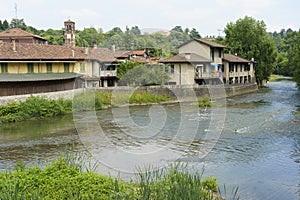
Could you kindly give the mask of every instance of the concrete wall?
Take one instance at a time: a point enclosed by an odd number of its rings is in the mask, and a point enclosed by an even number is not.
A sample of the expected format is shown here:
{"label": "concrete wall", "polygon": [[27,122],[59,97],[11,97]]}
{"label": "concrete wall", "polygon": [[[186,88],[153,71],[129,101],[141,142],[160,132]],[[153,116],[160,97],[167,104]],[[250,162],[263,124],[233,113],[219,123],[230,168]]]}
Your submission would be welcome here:
{"label": "concrete wall", "polygon": [[[191,101],[195,100],[195,94],[197,98],[207,95],[212,96],[215,98],[224,98],[224,93],[228,97],[240,95],[255,92],[258,90],[256,83],[249,84],[234,86],[213,85],[207,86],[195,86],[197,87],[189,86],[157,86],[139,87],[134,90],[134,92],[140,93],[147,92],[158,95],[167,95],[171,97],[171,99],[179,101]],[[61,98],[68,99],[72,99],[75,94],[81,93],[86,90],[81,88],[79,89],[56,92],[33,94],[32,96],[39,96],[44,97],[55,100]],[[10,103],[18,101],[23,101],[31,95],[17,95],[13,96],[0,97],[0,105],[4,105]],[[128,87],[117,87],[113,88],[97,88],[97,91],[110,92],[114,91],[120,93],[128,93],[132,92],[134,88]]]}
{"label": "concrete wall", "polygon": [[[225,85],[198,85],[194,86],[188,85],[177,86],[179,85],[171,86],[155,86],[139,87],[134,90],[134,92],[139,93],[147,92],[158,95],[162,95],[166,94],[171,97],[171,99],[175,100],[179,97],[187,101],[195,95],[198,97],[202,97],[206,95],[213,96],[217,98],[224,98],[224,93],[228,97],[240,95],[255,92],[259,89],[256,83],[250,83],[252,84],[237,85],[233,86]],[[97,88],[97,91],[111,92],[114,91],[120,93],[128,93],[132,92],[133,88],[127,87],[118,87],[114,88]]]}
{"label": "concrete wall", "polygon": [[0,97],[0,105],[3,105],[8,104],[14,102],[23,101],[27,99],[28,97],[32,96],[45,97],[49,99],[57,100],[61,98],[66,99],[72,99],[74,95],[80,93],[84,91],[81,87],[80,89],[76,89],[72,90],[55,92],[44,93],[34,94],[22,95],[18,95],[10,96]]}
{"label": "concrete wall", "polygon": [[201,43],[194,41],[192,41],[184,45],[179,48],[179,54],[184,53],[194,53],[202,56],[207,59],[211,59],[210,51],[210,47],[207,45],[199,44]]}

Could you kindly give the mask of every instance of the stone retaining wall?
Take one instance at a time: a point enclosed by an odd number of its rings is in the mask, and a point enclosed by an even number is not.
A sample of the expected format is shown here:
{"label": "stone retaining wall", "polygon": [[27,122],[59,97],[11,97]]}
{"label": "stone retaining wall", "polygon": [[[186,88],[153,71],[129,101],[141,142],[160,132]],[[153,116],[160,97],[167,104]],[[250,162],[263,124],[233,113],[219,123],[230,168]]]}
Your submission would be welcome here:
{"label": "stone retaining wall", "polygon": [[60,98],[67,99],[72,99],[74,94],[80,93],[83,92],[83,89],[75,89],[73,90],[62,91],[56,92],[42,93],[36,94],[32,94],[20,95],[10,96],[0,97],[0,105],[3,105],[8,104],[14,102],[23,101],[27,99],[28,97],[32,96],[47,97],[45,98],[56,100]]}
{"label": "stone retaining wall", "polygon": [[[130,87],[125,87],[103,88],[97,88],[96,91],[98,91],[124,93],[136,92],[139,93],[147,92],[158,95],[168,95],[171,99],[181,101],[192,101],[196,99],[194,98],[201,97],[207,95],[214,99],[228,97],[250,93],[258,90],[257,83],[252,84],[238,85],[218,85],[196,86],[151,86],[134,88]],[[33,94],[32,96],[40,96],[55,100],[61,98],[68,99],[72,99],[75,94],[80,93],[86,90],[96,90],[94,89],[76,89],[72,90],[56,92],[45,93]],[[19,101],[23,101],[32,95],[14,95],[16,96],[12,96],[0,97],[0,105],[4,105],[9,103]]]}

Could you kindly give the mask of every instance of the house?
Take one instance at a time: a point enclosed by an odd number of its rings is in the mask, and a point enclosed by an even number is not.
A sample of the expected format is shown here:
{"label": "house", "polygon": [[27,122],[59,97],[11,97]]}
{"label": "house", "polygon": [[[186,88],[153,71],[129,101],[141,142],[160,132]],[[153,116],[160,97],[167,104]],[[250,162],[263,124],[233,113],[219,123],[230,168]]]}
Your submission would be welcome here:
{"label": "house", "polygon": [[[225,46],[214,42],[208,39],[191,39],[178,47],[179,54],[160,61],[166,65],[166,70],[171,76],[171,80],[169,84],[182,85],[192,85],[196,84],[200,85],[211,84],[242,84],[254,81],[254,75],[253,62],[233,55],[224,53]],[[232,70],[234,65],[234,72]]]}
{"label": "house", "polygon": [[166,64],[165,71],[170,74],[171,79],[170,80],[168,84],[173,85],[192,85],[199,81],[208,77],[210,78],[210,71],[208,70],[210,66],[211,60],[197,54],[193,53],[182,53],[169,58],[165,59],[161,61],[162,63]]}
{"label": "house", "polygon": [[148,50],[142,49],[144,50],[132,50],[118,51],[114,51],[115,58],[122,62],[128,60],[141,63],[144,64],[158,64],[159,62],[159,57],[151,57],[148,52],[150,51]]}
{"label": "house", "polygon": [[243,84],[248,83],[255,82],[255,75],[253,66],[254,62],[253,58],[251,61],[250,61],[237,56],[237,55],[228,54],[224,54],[223,63],[224,67],[223,74],[223,80],[224,84]]}
{"label": "house", "polygon": [[34,93],[48,92],[65,90],[69,90],[80,87],[103,87],[116,86],[117,82],[117,71],[116,67],[117,63],[112,51],[105,48],[84,48],[75,46],[75,39],[74,22],[69,20],[65,22],[65,46],[47,44],[46,40],[41,37],[28,33],[20,29],[8,29],[5,33],[1,32],[2,39],[0,42],[0,96]]}
{"label": "house", "polygon": [[[178,47],[179,54],[161,61],[163,64],[168,64],[171,69],[171,75],[173,72],[171,83],[178,85],[189,85],[200,84],[198,85],[207,84],[218,84],[222,82],[222,79],[220,71],[222,68],[222,60],[224,56],[224,50],[225,46],[221,45],[205,39],[192,39],[183,44]],[[183,81],[182,77],[184,77],[185,81]]]}
{"label": "house", "polygon": [[70,90],[79,86],[75,79],[80,75],[76,72],[80,71],[80,65],[84,62],[85,56],[84,52],[80,49],[76,48],[68,48],[63,46],[32,44],[28,43],[2,42],[0,45],[0,62],[1,66],[0,77],[0,95],[3,96],[33,93],[48,92],[66,90]]}
{"label": "house", "polygon": [[40,44],[46,44],[47,42],[48,41],[44,38],[27,32],[19,28],[14,28],[1,32],[0,33],[0,42],[11,42],[13,41],[17,43],[23,43]]}

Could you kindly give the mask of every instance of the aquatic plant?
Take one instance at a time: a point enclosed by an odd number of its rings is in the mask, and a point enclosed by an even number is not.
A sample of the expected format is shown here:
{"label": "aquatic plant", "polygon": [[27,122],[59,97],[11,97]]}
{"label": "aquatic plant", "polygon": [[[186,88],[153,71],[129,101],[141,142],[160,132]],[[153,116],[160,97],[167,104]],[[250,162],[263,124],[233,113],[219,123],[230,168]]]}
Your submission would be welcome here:
{"label": "aquatic plant", "polygon": [[13,122],[22,121],[30,119],[38,119],[62,115],[66,113],[71,111],[72,106],[72,101],[68,100],[58,99],[60,100],[50,100],[43,97],[39,97],[31,96],[24,101],[20,102],[16,102],[6,105],[0,106],[0,123],[5,122]]}
{"label": "aquatic plant", "polygon": [[208,97],[207,95],[203,97],[198,99],[198,106],[201,107],[211,107],[212,105],[212,103],[209,96]]}
{"label": "aquatic plant", "polygon": [[84,161],[85,157],[79,156],[75,153],[71,153],[67,157],[61,157],[42,168],[38,166],[28,167],[18,164],[19,167],[15,167],[13,171],[0,172],[0,199],[76,199],[139,199],[143,200],[154,199],[160,200],[177,199],[221,199],[217,192],[217,183],[215,178],[206,178],[202,180],[202,173],[192,173],[188,171],[187,164],[178,163],[174,163],[167,167],[162,169],[154,170],[150,167],[143,170],[139,170],[136,181],[132,180],[126,182],[118,178],[113,178],[109,176],[98,174],[89,170],[84,170],[86,165]]}

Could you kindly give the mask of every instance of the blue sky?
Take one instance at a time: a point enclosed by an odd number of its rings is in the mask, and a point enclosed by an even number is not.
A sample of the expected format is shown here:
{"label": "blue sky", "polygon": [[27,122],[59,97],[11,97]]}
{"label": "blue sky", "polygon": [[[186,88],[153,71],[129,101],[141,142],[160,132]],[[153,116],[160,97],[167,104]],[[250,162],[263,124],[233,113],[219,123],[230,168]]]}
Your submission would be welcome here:
{"label": "blue sky", "polygon": [[124,30],[126,26],[131,27],[136,25],[140,28],[156,28],[169,30],[177,25],[190,28],[196,28],[202,36],[211,35],[219,35],[227,23],[232,22],[247,15],[252,17],[258,20],[262,20],[266,23],[268,31],[279,31],[283,28],[291,28],[297,31],[300,27],[300,1],[296,0],[208,0],[204,1],[200,0],[122,0],[85,0],[81,1],[69,0],[0,0],[0,20],[6,19],[10,20],[15,17],[15,4],[17,4],[17,14],[18,18],[24,19],[27,25],[30,25],[39,29],[49,29],[47,28],[59,29],[63,27],[63,22],[69,18],[76,22],[76,28],[81,30],[85,27],[89,27],[102,28],[105,32],[115,27],[120,27]]}

